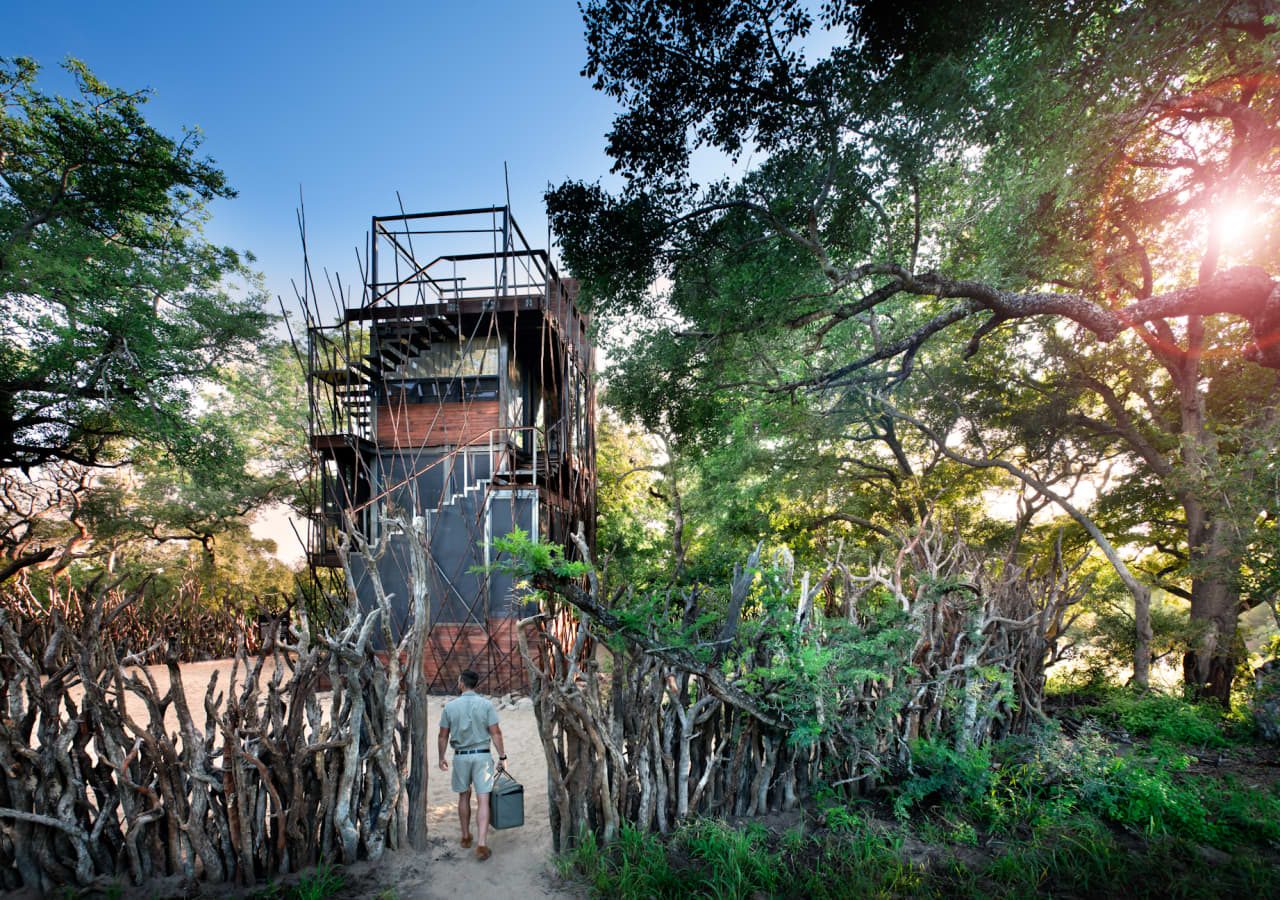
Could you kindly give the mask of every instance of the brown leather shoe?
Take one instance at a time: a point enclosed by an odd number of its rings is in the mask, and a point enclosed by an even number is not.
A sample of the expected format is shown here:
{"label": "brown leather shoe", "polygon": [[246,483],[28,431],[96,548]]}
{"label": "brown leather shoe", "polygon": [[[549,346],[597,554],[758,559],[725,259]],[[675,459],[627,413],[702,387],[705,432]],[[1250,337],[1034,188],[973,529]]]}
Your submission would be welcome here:
{"label": "brown leather shoe", "polygon": [[460,843],[462,848],[466,849],[472,846],[473,839],[471,835],[467,834],[462,836]]}
{"label": "brown leather shoe", "polygon": [[487,846],[481,845],[476,848],[476,858],[480,861],[484,861],[489,859],[491,855],[491,852]]}

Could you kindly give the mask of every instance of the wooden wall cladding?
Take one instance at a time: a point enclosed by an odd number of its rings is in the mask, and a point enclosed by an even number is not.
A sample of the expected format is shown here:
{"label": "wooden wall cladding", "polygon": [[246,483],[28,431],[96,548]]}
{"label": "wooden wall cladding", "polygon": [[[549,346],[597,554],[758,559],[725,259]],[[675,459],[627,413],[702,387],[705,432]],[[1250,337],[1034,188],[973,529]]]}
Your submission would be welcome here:
{"label": "wooden wall cladding", "polygon": [[377,407],[377,442],[384,447],[411,448],[451,445],[456,446],[472,442],[485,443],[490,430],[499,426],[499,402],[495,400],[463,403],[419,403],[395,402]]}

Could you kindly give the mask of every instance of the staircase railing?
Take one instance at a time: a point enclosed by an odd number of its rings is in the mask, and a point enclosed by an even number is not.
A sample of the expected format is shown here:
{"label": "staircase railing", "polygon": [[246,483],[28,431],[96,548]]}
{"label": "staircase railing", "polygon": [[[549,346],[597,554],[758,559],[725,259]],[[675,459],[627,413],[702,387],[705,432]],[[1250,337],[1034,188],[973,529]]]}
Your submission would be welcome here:
{"label": "staircase railing", "polygon": [[[514,459],[514,447],[511,441],[501,441],[502,437],[529,433],[533,435],[530,470],[518,469],[513,463],[509,475],[530,474],[533,486],[537,486],[539,445],[545,446],[548,429],[535,426],[498,426],[490,429],[455,447],[447,453],[414,470],[395,483],[387,487],[364,502],[351,508],[351,513],[357,513],[385,499],[435,468],[455,460],[460,453],[463,457],[463,483],[470,483],[470,468],[469,451],[486,445],[491,473],[502,474],[495,462],[495,450]],[[495,436],[500,440],[495,443]]]}

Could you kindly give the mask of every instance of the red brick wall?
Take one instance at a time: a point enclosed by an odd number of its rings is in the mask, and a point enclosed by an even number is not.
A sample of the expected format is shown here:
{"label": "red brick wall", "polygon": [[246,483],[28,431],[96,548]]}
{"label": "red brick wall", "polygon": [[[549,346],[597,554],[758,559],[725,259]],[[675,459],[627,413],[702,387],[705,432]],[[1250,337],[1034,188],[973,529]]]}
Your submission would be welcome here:
{"label": "red brick wall", "polygon": [[[500,696],[510,693],[527,694],[529,690],[528,671],[519,652],[516,634],[517,620],[513,618],[495,618],[488,621],[487,627],[478,625],[437,624],[432,627],[425,650],[424,670],[428,692],[436,694],[455,694],[458,678],[463,670],[469,668],[477,672],[481,679],[478,689],[483,695]],[[575,630],[573,620],[562,613],[542,627],[549,627],[558,642],[566,646],[572,642]],[[528,632],[529,648],[536,664],[545,669],[546,655],[536,628]],[[402,666],[407,662],[407,654],[401,657]]]}
{"label": "red brick wall", "polygon": [[[433,624],[427,643],[424,666],[428,689],[434,693],[452,693],[462,670],[470,668],[482,677],[478,690],[487,696],[527,692],[529,684],[525,665],[519,653],[516,632],[516,620],[512,618],[489,619],[487,626],[476,624]],[[531,650],[537,658],[539,648],[535,641],[531,641]]]}

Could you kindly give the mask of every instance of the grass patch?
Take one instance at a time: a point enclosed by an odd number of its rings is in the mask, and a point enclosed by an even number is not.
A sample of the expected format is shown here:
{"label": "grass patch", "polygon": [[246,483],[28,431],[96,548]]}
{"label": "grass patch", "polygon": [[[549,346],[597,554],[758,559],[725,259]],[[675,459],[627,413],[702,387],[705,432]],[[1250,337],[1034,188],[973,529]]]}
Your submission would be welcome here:
{"label": "grass patch", "polygon": [[630,898],[747,897],[751,896],[837,898],[880,896],[914,896],[921,886],[920,870],[901,858],[894,841],[870,827],[859,816],[857,828],[815,836],[796,828],[777,835],[755,825],[740,830],[713,820],[695,820],[666,838],[624,826],[619,840],[603,851],[592,836],[587,836],[575,850],[561,858],[561,874],[587,884],[594,896]]}
{"label": "grass patch", "polygon": [[1194,841],[1165,837],[1139,841],[1125,840],[1096,819],[1081,816],[1059,822],[1024,841],[994,843],[983,852],[941,853],[927,865],[909,861],[902,850],[904,830],[868,820],[859,810],[844,822],[856,826],[807,832],[797,827],[778,834],[751,827],[739,831],[721,822],[697,821],[667,837],[640,833],[627,826],[615,845],[601,849],[591,837],[560,860],[563,874],[586,884],[597,898],[815,898],[835,900],[869,897],[977,898],[1042,896],[1156,898],[1279,897],[1280,881],[1275,868],[1253,853],[1207,855]]}
{"label": "grass patch", "polygon": [[[561,861],[565,874],[585,882],[600,897],[1065,897],[1280,897],[1280,781],[1266,786],[1221,772],[1221,760],[1256,758],[1227,713],[1172,697],[1111,689],[1069,698],[1070,735],[1053,721],[1032,733],[959,752],[941,740],[914,744],[910,772],[872,802],[848,803],[821,791],[805,824],[776,834],[757,825],[738,829],[715,821],[695,821],[664,837],[626,828],[616,844],[602,849],[590,838]],[[1215,763],[1201,759],[1208,748]]]}
{"label": "grass patch", "polygon": [[345,881],[342,875],[332,864],[326,862],[313,870],[302,874],[296,883],[289,885],[272,883],[252,894],[255,900],[326,900],[337,895],[344,887]]}
{"label": "grass patch", "polygon": [[1181,839],[1161,838],[1135,846],[1127,845],[1093,819],[1065,823],[1027,843],[1009,845],[983,866],[972,867],[956,862],[931,874],[928,884],[932,896],[965,897],[1027,897],[1052,895],[1057,897],[1196,898],[1248,897],[1266,898],[1280,896],[1276,868],[1247,853],[1224,859],[1208,859],[1198,845]]}
{"label": "grass patch", "polygon": [[[1176,746],[1157,739],[1122,756],[1095,730],[1085,728],[1072,738],[1051,727],[1034,734],[961,753],[939,742],[921,742],[913,748],[913,773],[895,790],[894,815],[904,824],[928,812],[949,821],[953,831],[966,822],[981,831],[1005,838],[1031,836],[1084,816],[1147,838],[1179,838],[1228,850],[1240,847],[1268,848],[1280,844],[1280,788],[1265,790],[1246,786],[1234,778],[1189,774],[1192,758]],[[936,838],[937,826],[922,837]]]}

